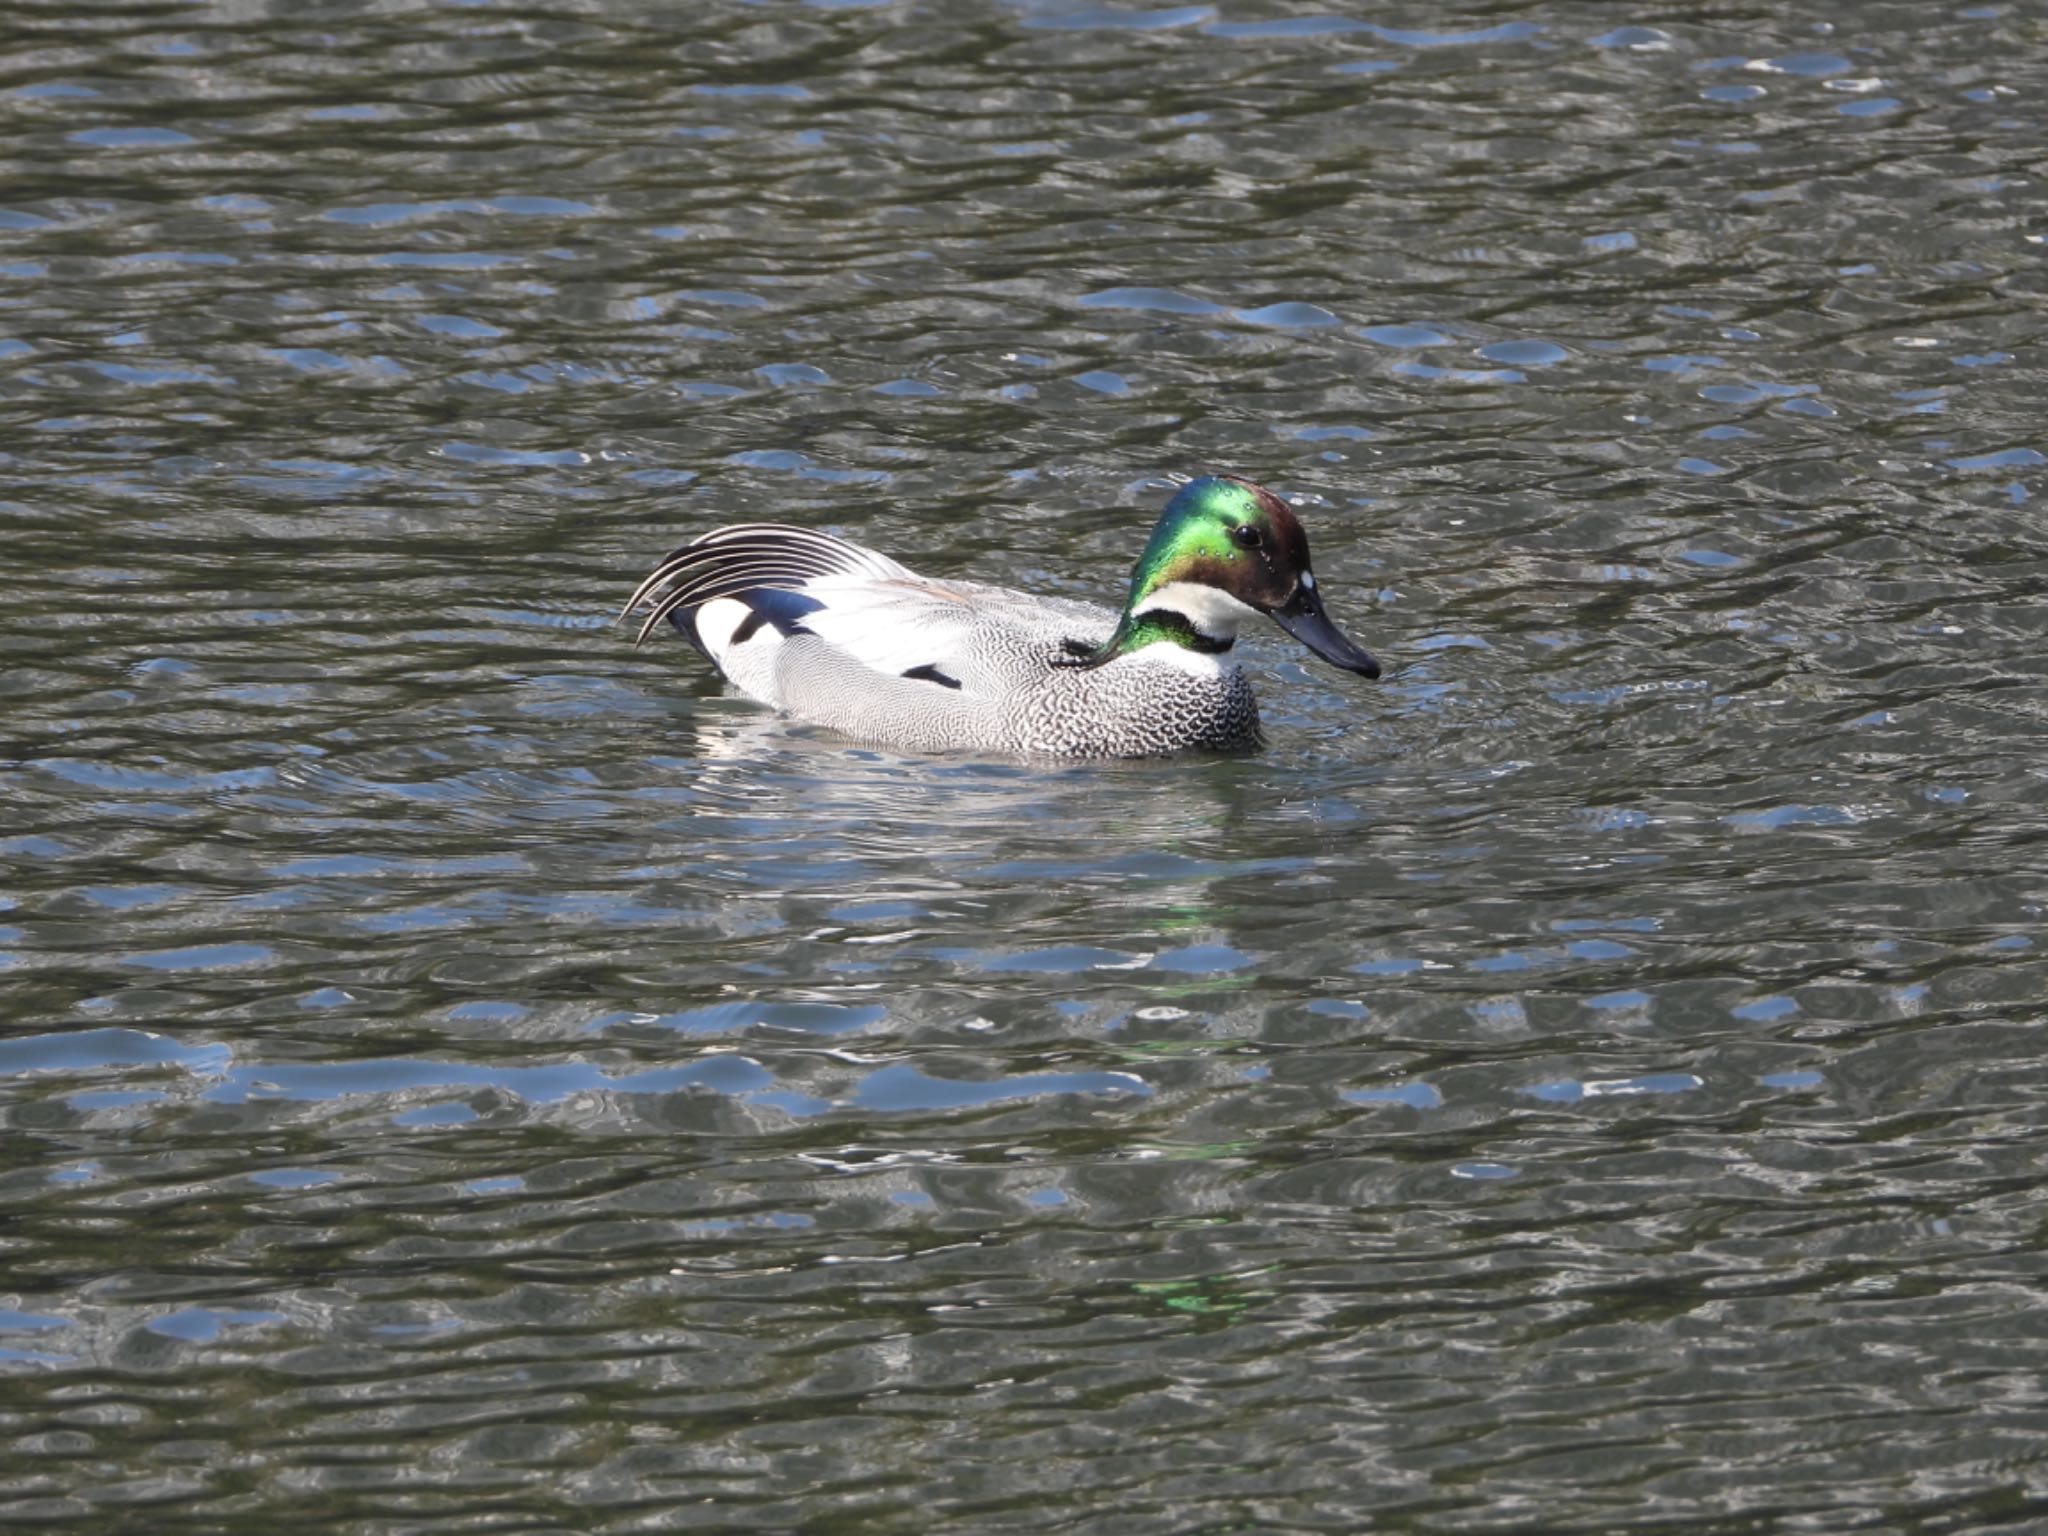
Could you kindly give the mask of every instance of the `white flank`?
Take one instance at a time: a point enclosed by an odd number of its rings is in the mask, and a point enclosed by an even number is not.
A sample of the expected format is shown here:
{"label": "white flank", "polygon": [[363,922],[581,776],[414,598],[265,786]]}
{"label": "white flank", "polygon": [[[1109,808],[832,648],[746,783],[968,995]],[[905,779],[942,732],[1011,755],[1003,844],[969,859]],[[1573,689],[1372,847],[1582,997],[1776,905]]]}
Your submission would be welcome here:
{"label": "white flank", "polygon": [[[732,599],[716,599],[705,604],[696,611],[695,620],[698,634],[706,648],[722,668],[733,649],[733,636],[751,615],[751,610],[742,602]],[[773,627],[763,624],[757,632],[756,639],[760,634],[775,635]]]}

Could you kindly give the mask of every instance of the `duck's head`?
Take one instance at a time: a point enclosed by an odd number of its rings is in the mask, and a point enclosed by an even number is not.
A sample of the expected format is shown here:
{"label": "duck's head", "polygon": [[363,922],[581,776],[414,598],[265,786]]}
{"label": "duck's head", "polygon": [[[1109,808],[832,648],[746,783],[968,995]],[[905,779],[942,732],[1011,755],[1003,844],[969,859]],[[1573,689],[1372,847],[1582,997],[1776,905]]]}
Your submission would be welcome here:
{"label": "duck's head", "polygon": [[1163,640],[1210,654],[1229,650],[1241,621],[1253,613],[1265,614],[1321,658],[1335,666],[1373,679],[1381,675],[1378,661],[1339,630],[1325,612],[1312,570],[1306,535],[1286,502],[1266,488],[1235,477],[1211,476],[1189,482],[1169,501],[1134,569],[1129,598],[1118,628],[1097,659],[1105,660]]}

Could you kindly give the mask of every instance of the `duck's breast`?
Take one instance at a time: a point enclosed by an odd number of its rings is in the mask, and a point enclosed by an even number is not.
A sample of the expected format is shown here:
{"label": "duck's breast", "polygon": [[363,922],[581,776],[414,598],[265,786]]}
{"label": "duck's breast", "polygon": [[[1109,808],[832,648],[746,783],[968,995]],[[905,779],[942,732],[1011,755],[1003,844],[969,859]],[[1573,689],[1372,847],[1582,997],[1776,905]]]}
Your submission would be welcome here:
{"label": "duck's breast", "polygon": [[1260,746],[1262,739],[1255,696],[1242,669],[1226,658],[1201,654],[1170,643],[1159,643],[1096,667],[1056,671],[1034,698],[1028,721],[1028,739],[1019,749],[1052,756],[1106,758],[1161,756],[1191,750],[1235,751]]}

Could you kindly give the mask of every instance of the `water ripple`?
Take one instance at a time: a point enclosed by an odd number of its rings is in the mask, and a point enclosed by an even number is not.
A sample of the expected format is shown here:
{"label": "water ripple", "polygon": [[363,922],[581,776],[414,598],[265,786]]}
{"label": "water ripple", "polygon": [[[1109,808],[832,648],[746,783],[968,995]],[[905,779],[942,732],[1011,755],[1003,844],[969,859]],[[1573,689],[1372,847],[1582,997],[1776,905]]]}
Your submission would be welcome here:
{"label": "water ripple", "polygon": [[[8,185],[0,235],[0,516],[12,537],[0,735],[0,1120],[8,1138],[8,1522],[96,1532],[156,1513],[267,1530],[315,1505],[337,1530],[889,1527],[1137,1532],[1251,1528],[2014,1527],[2039,1520],[2038,1291],[2044,614],[2038,173],[2041,40],[2018,8],[1640,14],[1526,5],[1367,18],[1336,7],[851,1],[624,9],[541,4],[236,13],[30,4],[0,45]],[[1271,746],[1252,759],[1071,769],[870,751],[727,698],[679,642],[633,650],[609,618],[649,559],[716,522],[776,518],[836,529],[931,571],[1113,601],[1174,474],[1247,472],[1295,500],[1333,610],[1392,665],[1370,688],[1247,626]]]}

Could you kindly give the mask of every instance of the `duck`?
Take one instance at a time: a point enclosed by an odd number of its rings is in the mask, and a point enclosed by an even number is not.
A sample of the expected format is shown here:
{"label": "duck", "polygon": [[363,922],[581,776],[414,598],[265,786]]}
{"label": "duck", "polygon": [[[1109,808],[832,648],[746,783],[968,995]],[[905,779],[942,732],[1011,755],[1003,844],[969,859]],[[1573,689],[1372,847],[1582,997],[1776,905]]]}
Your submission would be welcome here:
{"label": "duck", "polygon": [[1311,564],[1307,537],[1291,507],[1272,490],[1232,474],[1191,479],[1170,497],[1134,567],[1122,610],[976,582],[926,577],[883,554],[819,531],[777,523],[738,523],[708,532],[664,557],[632,593],[620,620],[647,605],[636,648],[668,620],[736,691],[784,714],[870,745],[922,753],[968,752],[1040,759],[1114,759],[1253,750],[1264,744],[1256,696],[1232,652],[1243,622],[1263,614],[1322,660],[1351,674],[1377,679],[1381,664],[1329,618]]}

